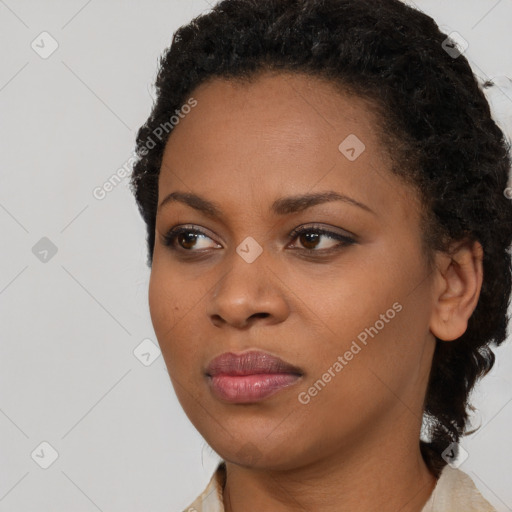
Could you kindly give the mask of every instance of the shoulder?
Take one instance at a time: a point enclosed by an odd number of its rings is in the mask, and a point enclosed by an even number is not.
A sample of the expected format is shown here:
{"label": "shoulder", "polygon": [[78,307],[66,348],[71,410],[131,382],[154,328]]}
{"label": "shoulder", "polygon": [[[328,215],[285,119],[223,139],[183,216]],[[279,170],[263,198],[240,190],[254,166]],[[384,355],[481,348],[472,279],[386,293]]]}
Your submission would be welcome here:
{"label": "shoulder", "polygon": [[225,482],[226,471],[225,462],[221,461],[218,465],[208,484],[204,490],[183,512],[224,512],[223,497],[223,489]]}
{"label": "shoulder", "polygon": [[496,509],[487,501],[483,497],[468,474],[447,464],[443,469],[432,494],[422,510],[422,512],[496,512]]}

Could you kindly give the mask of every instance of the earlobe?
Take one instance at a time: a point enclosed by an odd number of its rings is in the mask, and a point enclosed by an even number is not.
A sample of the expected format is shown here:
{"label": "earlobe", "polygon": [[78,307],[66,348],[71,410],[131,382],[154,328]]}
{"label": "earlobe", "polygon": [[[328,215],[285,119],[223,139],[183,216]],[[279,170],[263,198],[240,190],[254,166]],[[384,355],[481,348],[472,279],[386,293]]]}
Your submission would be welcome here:
{"label": "earlobe", "polygon": [[434,283],[432,289],[433,306],[430,324],[430,330],[439,340],[450,341],[458,338],[467,330],[467,323],[478,302],[483,280],[483,248],[479,242],[459,242],[446,253],[437,253],[436,258],[436,266]]}

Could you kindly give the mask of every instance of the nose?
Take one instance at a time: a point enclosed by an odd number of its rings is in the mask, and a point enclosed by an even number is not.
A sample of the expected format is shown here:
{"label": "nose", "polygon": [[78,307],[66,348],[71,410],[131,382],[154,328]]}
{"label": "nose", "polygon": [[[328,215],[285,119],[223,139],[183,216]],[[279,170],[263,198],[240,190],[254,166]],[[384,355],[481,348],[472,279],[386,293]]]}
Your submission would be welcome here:
{"label": "nose", "polygon": [[286,287],[278,277],[276,272],[270,268],[263,255],[251,263],[247,262],[235,252],[228,263],[229,267],[217,282],[212,291],[207,307],[207,313],[213,325],[220,327],[228,325],[241,329],[246,328],[256,323],[263,323],[267,325],[279,323],[285,320],[289,314],[289,307],[286,297]]}

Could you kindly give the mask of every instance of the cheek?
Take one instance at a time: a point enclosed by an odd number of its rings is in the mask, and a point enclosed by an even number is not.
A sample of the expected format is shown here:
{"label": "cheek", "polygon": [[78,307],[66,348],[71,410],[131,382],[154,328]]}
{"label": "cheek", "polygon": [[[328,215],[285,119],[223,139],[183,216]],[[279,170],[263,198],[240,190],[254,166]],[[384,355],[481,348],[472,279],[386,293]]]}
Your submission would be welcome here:
{"label": "cheek", "polygon": [[385,313],[402,296],[405,265],[392,260],[384,251],[368,250],[351,252],[344,257],[327,272],[312,274],[298,273],[290,277],[288,284],[294,295],[299,298],[298,303],[302,315],[308,319],[308,323],[320,331],[326,339],[328,345],[333,346],[339,342],[350,340],[379,320],[379,315]]}
{"label": "cheek", "polygon": [[[423,269],[417,259],[405,252],[399,253],[391,247],[382,246],[380,250],[368,251],[364,260],[354,254],[353,259],[345,258],[344,265],[339,267],[330,279],[310,280],[308,284],[309,297],[307,302],[313,306],[303,312],[309,317],[307,325],[316,325],[310,337],[319,341],[306,358],[313,362],[311,378],[320,378],[336,361],[338,356],[347,355],[347,365],[354,369],[361,367],[361,373],[358,378],[352,371],[343,371],[346,377],[350,375],[356,379],[372,377],[372,372],[392,382],[402,380],[410,365],[417,366],[428,327],[428,290]],[[350,377],[345,384],[354,382]],[[370,378],[374,385],[376,378]]]}
{"label": "cheek", "polygon": [[179,289],[175,280],[165,278],[154,265],[151,274],[148,292],[148,299],[150,314],[154,331],[161,349],[162,353],[167,364],[171,361],[175,359],[175,354],[171,353],[180,345],[172,342],[176,337],[180,327],[180,319],[183,315],[184,307],[180,300],[184,294]]}
{"label": "cheek", "polygon": [[185,278],[179,268],[171,263],[169,258],[163,250],[155,249],[153,263],[149,282],[148,295],[149,308],[155,331],[163,331],[171,329],[175,325],[179,325],[180,321],[188,311],[190,311],[197,300],[194,303],[197,285],[195,285]]}
{"label": "cheek", "polygon": [[154,265],[150,277],[148,293],[148,302],[152,323],[161,351],[170,374],[183,380],[183,376],[197,370],[197,358],[200,353],[200,341],[204,339],[199,330],[200,323],[196,321],[198,315],[205,308],[200,296],[188,280],[181,279],[177,272],[164,272]]}
{"label": "cheek", "polygon": [[148,300],[150,313],[154,329],[160,342],[164,341],[159,336],[165,330],[172,328],[176,321],[175,312],[179,311],[179,305],[176,301],[177,296],[172,289],[172,285],[167,285],[166,281],[158,270],[153,267],[150,278],[148,292]]}

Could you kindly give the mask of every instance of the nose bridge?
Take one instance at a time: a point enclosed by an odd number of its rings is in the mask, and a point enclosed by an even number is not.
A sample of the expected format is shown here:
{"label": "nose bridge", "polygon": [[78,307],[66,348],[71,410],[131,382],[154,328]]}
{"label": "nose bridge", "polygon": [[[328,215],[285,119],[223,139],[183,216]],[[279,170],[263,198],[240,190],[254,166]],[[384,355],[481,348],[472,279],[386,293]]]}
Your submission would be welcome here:
{"label": "nose bridge", "polygon": [[246,237],[226,259],[225,263],[228,268],[216,284],[209,302],[208,313],[214,322],[223,320],[227,323],[243,325],[252,317],[265,318],[271,316],[274,322],[286,315],[286,302],[273,273],[270,268],[270,256],[256,240],[251,237]]}
{"label": "nose bridge", "polygon": [[268,270],[266,266],[268,254],[264,254],[263,247],[251,237],[246,237],[226,259],[227,270],[220,279],[215,288],[214,297],[231,301],[235,301],[239,304],[253,302],[264,294],[264,287],[267,285],[265,275]]}

